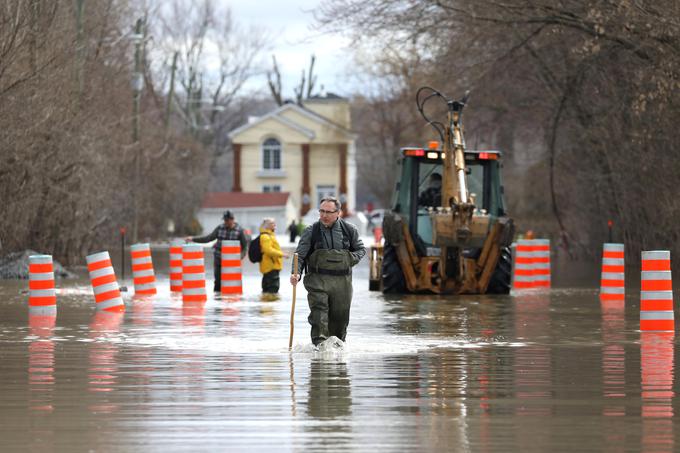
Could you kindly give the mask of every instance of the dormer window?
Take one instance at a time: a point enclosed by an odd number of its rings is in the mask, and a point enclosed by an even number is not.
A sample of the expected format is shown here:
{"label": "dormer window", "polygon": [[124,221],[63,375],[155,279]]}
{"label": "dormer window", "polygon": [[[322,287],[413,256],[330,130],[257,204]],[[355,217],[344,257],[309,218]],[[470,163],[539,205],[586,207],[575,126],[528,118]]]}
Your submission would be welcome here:
{"label": "dormer window", "polygon": [[262,170],[281,170],[281,144],[276,138],[270,138],[265,140],[262,146]]}

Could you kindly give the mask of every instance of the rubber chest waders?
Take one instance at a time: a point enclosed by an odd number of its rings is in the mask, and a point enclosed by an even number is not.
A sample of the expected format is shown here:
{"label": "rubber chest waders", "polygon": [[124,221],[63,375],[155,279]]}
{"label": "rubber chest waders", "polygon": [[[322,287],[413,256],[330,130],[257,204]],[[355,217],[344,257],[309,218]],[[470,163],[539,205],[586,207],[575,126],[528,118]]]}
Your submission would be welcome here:
{"label": "rubber chest waders", "polygon": [[311,325],[311,335],[314,345],[318,344],[331,336],[335,336],[344,341],[349,320],[352,295],[351,266],[351,256],[348,250],[324,249],[316,249],[309,258],[307,267],[308,271],[304,278],[304,285],[308,292],[308,300],[310,311],[308,320]]}

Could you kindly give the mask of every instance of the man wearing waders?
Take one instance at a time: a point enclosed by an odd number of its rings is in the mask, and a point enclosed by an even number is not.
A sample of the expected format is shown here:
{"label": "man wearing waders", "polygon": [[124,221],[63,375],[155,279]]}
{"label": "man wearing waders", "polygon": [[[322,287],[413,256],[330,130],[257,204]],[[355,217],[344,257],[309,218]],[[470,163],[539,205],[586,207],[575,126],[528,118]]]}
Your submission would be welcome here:
{"label": "man wearing waders", "polygon": [[333,335],[345,342],[350,312],[352,293],[352,280],[351,269],[367,253],[355,226],[346,222],[340,218],[340,203],[335,197],[326,197],[321,200],[319,207],[319,220],[305,229],[300,238],[296,251],[298,255],[298,269],[293,269],[290,280],[292,285],[296,285],[304,269],[306,273],[303,282],[308,292],[308,301],[310,309],[308,320],[311,325],[311,337],[313,344],[317,345]]}

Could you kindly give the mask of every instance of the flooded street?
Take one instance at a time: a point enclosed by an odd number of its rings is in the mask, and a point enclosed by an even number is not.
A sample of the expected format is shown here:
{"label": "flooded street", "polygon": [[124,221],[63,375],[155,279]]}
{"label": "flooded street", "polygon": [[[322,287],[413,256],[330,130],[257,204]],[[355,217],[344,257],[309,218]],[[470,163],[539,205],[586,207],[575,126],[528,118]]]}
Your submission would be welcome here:
{"label": "flooded street", "polygon": [[[292,298],[291,285],[282,277],[279,301],[260,299],[260,276],[253,264],[245,265],[244,296],[227,298],[210,295],[207,304],[182,304],[181,295],[170,293],[167,267],[158,269],[157,296],[134,299],[131,281],[126,278],[125,313],[96,313],[88,279],[58,280],[57,318],[28,316],[26,281],[0,281],[0,433],[3,451],[322,451],[675,451],[676,398],[674,335],[639,332],[639,290],[629,290],[625,305],[599,301],[597,288],[554,288],[551,292],[493,296],[387,296],[367,290],[368,267],[365,259],[356,271],[351,320],[345,349],[312,350],[305,290],[298,286],[293,353],[288,352],[289,323]],[[210,288],[213,271],[207,271]]]}

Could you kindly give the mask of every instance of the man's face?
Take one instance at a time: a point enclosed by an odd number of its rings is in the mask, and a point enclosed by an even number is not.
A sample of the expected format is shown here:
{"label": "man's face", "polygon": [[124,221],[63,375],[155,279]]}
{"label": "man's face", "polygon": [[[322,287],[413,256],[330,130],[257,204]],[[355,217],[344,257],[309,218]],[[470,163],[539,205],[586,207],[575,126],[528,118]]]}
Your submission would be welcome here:
{"label": "man's face", "polygon": [[335,202],[328,201],[321,203],[319,209],[320,221],[325,227],[329,227],[338,219],[340,211],[336,207]]}
{"label": "man's face", "polygon": [[224,219],[224,224],[230,229],[234,227],[235,221],[233,218],[226,218],[228,219]]}

